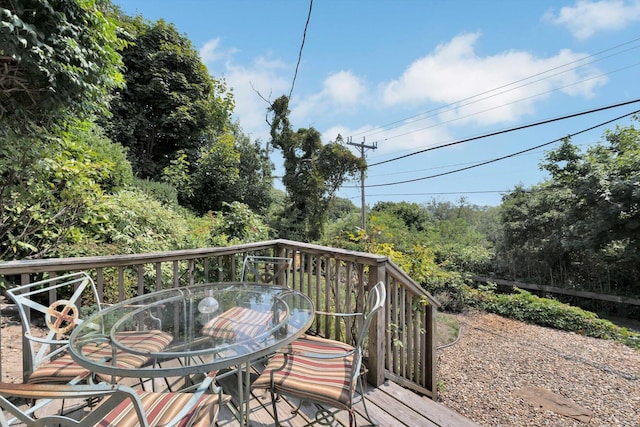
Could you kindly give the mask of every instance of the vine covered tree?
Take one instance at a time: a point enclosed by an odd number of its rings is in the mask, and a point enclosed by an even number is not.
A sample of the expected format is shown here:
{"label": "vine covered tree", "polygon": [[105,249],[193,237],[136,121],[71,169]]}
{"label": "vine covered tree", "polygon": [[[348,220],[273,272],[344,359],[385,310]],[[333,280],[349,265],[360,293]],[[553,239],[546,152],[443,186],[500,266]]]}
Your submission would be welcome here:
{"label": "vine covered tree", "polygon": [[123,81],[121,71],[122,61],[118,52],[124,45],[124,41],[119,38],[117,21],[101,8],[107,3],[93,0],[61,1],[46,0],[1,0],[0,5],[0,124],[0,131],[6,136],[10,133],[21,135],[41,135],[43,129],[50,131],[71,118],[85,118],[108,109],[109,95],[112,88],[121,86]]}
{"label": "vine covered tree", "polygon": [[336,191],[346,179],[359,176],[360,171],[366,168],[364,160],[356,156],[345,146],[338,142],[322,144],[319,132],[313,128],[301,128],[294,132],[289,121],[288,97],[282,95],[268,108],[273,115],[271,126],[271,145],[282,152],[284,159],[284,172],[283,183],[287,191],[287,200],[279,227],[281,237],[305,241],[312,241],[320,238],[330,202]]}

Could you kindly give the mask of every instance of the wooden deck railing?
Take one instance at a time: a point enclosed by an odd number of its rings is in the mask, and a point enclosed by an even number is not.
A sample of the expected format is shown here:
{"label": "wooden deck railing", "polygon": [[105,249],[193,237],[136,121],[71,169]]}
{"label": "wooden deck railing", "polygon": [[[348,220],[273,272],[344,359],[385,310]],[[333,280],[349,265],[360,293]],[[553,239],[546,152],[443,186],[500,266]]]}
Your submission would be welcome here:
{"label": "wooden deck railing", "polygon": [[[387,378],[435,399],[437,391],[435,348],[437,302],[405,273],[385,256],[339,249],[280,239],[218,248],[189,249],[158,253],[0,262],[0,276],[9,284],[24,284],[41,279],[43,275],[54,276],[81,270],[91,274],[105,302],[117,302],[136,295],[160,289],[206,282],[238,280],[243,257],[249,254],[254,254],[291,257],[294,261],[289,285],[311,297],[317,309],[327,311],[352,312],[362,308],[367,289],[383,279],[387,287],[386,309],[371,324],[366,352],[369,383],[378,386]],[[313,327],[325,336],[348,342],[352,339],[352,325],[342,324],[316,323]],[[28,370],[30,358],[25,355],[23,363]],[[2,372],[2,359],[0,354],[0,375]]]}

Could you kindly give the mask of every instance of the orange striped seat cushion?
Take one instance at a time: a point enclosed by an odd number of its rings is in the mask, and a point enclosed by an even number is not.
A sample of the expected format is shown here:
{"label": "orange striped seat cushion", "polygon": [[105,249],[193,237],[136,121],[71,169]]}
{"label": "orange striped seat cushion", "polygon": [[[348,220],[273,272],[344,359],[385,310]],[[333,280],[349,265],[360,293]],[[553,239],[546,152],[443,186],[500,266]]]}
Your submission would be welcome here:
{"label": "orange striped seat cushion", "polygon": [[[187,403],[193,394],[187,393],[161,393],[138,391],[139,395],[150,426],[165,426]],[[209,427],[216,419],[220,408],[217,395],[204,394],[188,414],[175,427]],[[134,406],[130,400],[125,400],[107,415],[97,426],[102,427],[132,427],[139,426],[138,419]]]}
{"label": "orange striped seat cushion", "polygon": [[270,373],[274,371],[274,388],[277,393],[289,394],[297,397],[331,405],[343,409],[349,409],[351,405],[351,397],[356,385],[351,383],[351,371],[354,358],[353,354],[347,357],[331,359],[322,359],[303,356],[300,353],[342,354],[350,351],[354,348],[341,342],[313,336],[305,335],[292,343],[284,349],[288,354],[287,364],[281,369],[286,358],[281,352],[272,357],[263,372],[252,385],[255,388],[270,389],[271,385]]}
{"label": "orange striped seat cushion", "polygon": [[[168,333],[157,330],[149,330],[145,331],[129,331],[116,334],[117,340],[126,347],[147,353],[158,352],[165,348],[172,341],[173,337]],[[150,358],[145,355],[132,354],[128,352],[118,349],[116,352],[116,366],[124,368],[136,368],[145,364]],[[111,344],[101,343],[99,344],[88,344],[83,347],[84,354],[89,358],[96,360],[107,358],[111,359],[112,355],[112,349]]]}
{"label": "orange striped seat cushion", "polygon": [[262,312],[248,308],[242,307],[234,307],[209,321],[202,329],[201,334],[208,335],[214,338],[231,341],[249,339],[256,337],[262,333],[266,332],[270,326],[273,316],[271,312]]}
{"label": "orange striped seat cushion", "polygon": [[72,358],[69,353],[41,365],[30,375],[27,382],[31,384],[46,384],[50,383],[61,384],[66,384],[76,378],[85,378],[89,376],[91,372],[77,364]]}
{"label": "orange striped seat cushion", "polygon": [[[89,375],[90,371],[80,366],[71,357],[69,353],[38,367],[28,379],[28,383],[34,384],[51,383],[67,383],[77,377],[83,378]],[[118,339],[127,346],[133,348],[150,352],[157,352],[166,347],[172,341],[172,336],[168,333],[156,330],[136,331],[118,333]],[[148,356],[127,353],[119,350],[116,353],[116,366],[129,369],[140,367],[149,361]],[[95,360],[104,359],[111,359],[113,355],[111,345],[107,343],[97,343],[95,344],[88,344],[83,347],[84,355]],[[110,377],[98,375],[99,379],[109,381]]]}

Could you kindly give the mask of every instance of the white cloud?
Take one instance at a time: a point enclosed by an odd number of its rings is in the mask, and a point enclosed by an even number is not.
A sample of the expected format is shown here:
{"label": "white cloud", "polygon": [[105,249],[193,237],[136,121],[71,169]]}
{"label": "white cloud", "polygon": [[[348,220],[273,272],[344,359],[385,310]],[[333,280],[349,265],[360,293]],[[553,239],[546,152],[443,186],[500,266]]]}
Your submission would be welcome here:
{"label": "white cloud", "polygon": [[[295,91],[291,107],[292,111],[291,118],[295,124],[299,120],[304,121],[306,117],[312,116],[324,113],[332,113],[353,111],[357,105],[361,104],[366,93],[366,86],[363,80],[350,71],[340,71],[329,76],[323,81],[322,90],[318,93],[307,96],[303,98],[295,96]],[[312,126],[312,124],[302,126]]]}
{"label": "white cloud", "polygon": [[249,67],[238,66],[228,63],[226,67],[225,79],[233,91],[236,104],[235,115],[241,118],[240,124],[245,132],[251,135],[252,139],[260,138],[264,141],[269,140],[269,128],[265,120],[267,116],[268,101],[273,101],[287,91],[289,82],[277,73],[285,66],[280,62],[260,57]]}
{"label": "white cloud", "polygon": [[200,56],[202,60],[205,64],[210,64],[219,60],[230,57],[237,50],[233,49],[222,50],[220,46],[221,40],[220,37],[208,40],[202,47],[199,52]]}
{"label": "white cloud", "polygon": [[[236,65],[232,59],[236,49],[222,49],[220,37],[208,41],[199,52],[204,63],[208,65],[211,74],[225,79],[229,88],[232,88],[236,105],[234,112],[235,117],[240,118],[240,124],[245,132],[254,139],[261,138],[264,142],[270,138],[267,118],[268,101],[272,101],[284,94],[289,94],[291,84],[289,73],[291,66],[279,60],[263,56],[256,59],[248,66]],[[341,71],[327,77],[324,81],[320,92],[306,96],[298,96],[295,90],[289,107],[291,111],[290,118],[295,127],[314,127],[314,122],[308,122],[310,118],[314,118],[322,112],[344,111],[359,103],[366,90],[363,81],[349,71]],[[220,63],[220,59],[228,59],[224,64]]]}
{"label": "white cloud", "polygon": [[358,103],[365,90],[363,83],[360,79],[351,72],[347,71],[341,71],[328,77],[324,82],[324,88],[323,92],[329,100],[336,102],[339,105],[353,105]]}
{"label": "white cloud", "polygon": [[288,66],[281,61],[263,56],[256,58],[247,66],[235,65],[233,56],[239,51],[235,48],[223,48],[220,37],[208,40],[200,50],[200,55],[211,75],[225,80],[229,89],[233,92],[235,103],[234,116],[238,118],[243,131],[249,135],[254,140],[260,138],[263,142],[269,139],[269,127],[265,120],[267,116],[268,101],[272,101],[288,90],[288,81],[279,74],[283,70],[288,70]]}
{"label": "white cloud", "polygon": [[556,24],[566,26],[577,39],[587,39],[597,32],[601,31],[616,30],[621,29],[635,22],[640,21],[640,1],[608,0],[597,1],[579,0],[572,6],[562,7],[557,15],[552,12],[545,14],[546,19]]}
{"label": "white cloud", "polygon": [[607,82],[606,77],[598,77],[599,71],[591,66],[577,67],[576,61],[587,55],[563,50],[553,57],[537,58],[524,51],[506,51],[492,56],[480,57],[474,52],[474,46],[481,35],[477,33],[459,35],[449,42],[438,46],[433,53],[414,61],[399,78],[382,85],[383,99],[388,106],[407,105],[419,106],[429,101],[444,105],[439,114],[440,121],[455,121],[459,124],[472,121],[484,124],[511,122],[518,120],[523,116],[533,113],[537,102],[549,97],[552,91],[560,91],[571,96],[592,96],[594,88]]}

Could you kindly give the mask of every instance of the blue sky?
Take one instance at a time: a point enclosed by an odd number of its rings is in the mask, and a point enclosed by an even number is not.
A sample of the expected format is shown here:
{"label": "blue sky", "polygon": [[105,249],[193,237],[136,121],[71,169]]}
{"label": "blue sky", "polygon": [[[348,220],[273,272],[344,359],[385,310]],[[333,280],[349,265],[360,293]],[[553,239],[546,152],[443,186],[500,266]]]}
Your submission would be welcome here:
{"label": "blue sky", "polygon": [[[291,120],[294,128],[313,127],[322,133],[324,142],[334,141],[339,134],[355,143],[377,146],[364,152],[370,167],[365,181],[367,206],[382,201],[425,203],[432,200],[457,202],[462,198],[475,205],[499,205],[502,193],[520,184],[530,187],[546,178],[539,166],[545,152],[560,145],[553,141],[639,109],[640,102],[453,145],[459,141],[634,100],[640,98],[640,0],[564,1],[422,0],[286,0],[262,1],[116,0],[124,12],[154,21],[163,18],[191,40],[214,78],[223,78],[234,91],[237,119],[250,138],[268,142],[267,101],[291,93]],[[633,123],[629,117],[571,138],[584,149],[602,140],[604,130]],[[348,182],[336,194],[360,205],[360,182]],[[273,158],[279,172],[282,157],[275,151]],[[544,147],[516,155],[512,155],[546,143]]]}

